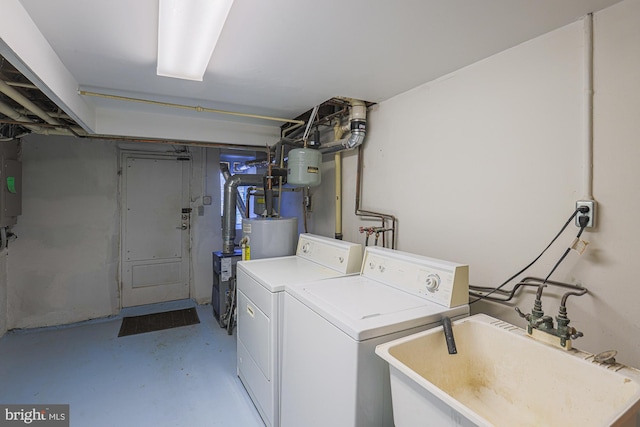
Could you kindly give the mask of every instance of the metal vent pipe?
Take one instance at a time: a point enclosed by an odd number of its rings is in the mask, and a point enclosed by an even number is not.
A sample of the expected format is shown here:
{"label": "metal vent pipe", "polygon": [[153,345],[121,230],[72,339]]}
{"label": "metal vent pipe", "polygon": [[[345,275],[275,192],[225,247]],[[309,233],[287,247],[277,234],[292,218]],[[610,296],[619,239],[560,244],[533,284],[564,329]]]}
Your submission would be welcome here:
{"label": "metal vent pipe", "polygon": [[351,134],[346,143],[346,149],[352,149],[362,144],[366,134],[366,106],[364,102],[359,100],[351,100],[351,106],[352,104],[350,119],[350,128]]}
{"label": "metal vent pipe", "polygon": [[336,132],[337,137],[343,132],[350,132],[349,138],[337,139],[331,142],[324,144],[320,147],[320,150],[323,154],[339,152],[356,148],[362,144],[366,135],[366,103],[360,100],[350,99],[351,109],[349,123],[341,127],[341,132]]}
{"label": "metal vent pipe", "polygon": [[[247,211],[246,206],[244,202],[240,196],[239,198],[239,191],[236,187],[236,206],[242,217],[245,218],[247,217]],[[220,163],[220,169],[224,179],[226,183],[232,176],[226,163]]]}
{"label": "metal vent pipe", "polygon": [[234,253],[236,232],[235,225],[235,214],[237,195],[237,188],[240,186],[257,186],[262,184],[263,179],[263,175],[253,174],[235,174],[226,181],[224,188],[223,215],[223,252],[227,254]]}

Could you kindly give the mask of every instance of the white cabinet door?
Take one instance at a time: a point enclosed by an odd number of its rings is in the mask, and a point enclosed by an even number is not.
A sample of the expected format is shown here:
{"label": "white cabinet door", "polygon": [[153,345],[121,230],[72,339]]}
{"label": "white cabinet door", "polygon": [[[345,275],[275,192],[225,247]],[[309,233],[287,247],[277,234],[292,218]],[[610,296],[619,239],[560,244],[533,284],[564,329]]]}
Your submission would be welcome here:
{"label": "white cabinet door", "polygon": [[189,277],[190,253],[189,248],[190,230],[189,189],[190,161],[188,157],[166,155],[123,153],[121,165],[122,169],[121,204],[121,272],[122,306],[126,307],[189,298]]}

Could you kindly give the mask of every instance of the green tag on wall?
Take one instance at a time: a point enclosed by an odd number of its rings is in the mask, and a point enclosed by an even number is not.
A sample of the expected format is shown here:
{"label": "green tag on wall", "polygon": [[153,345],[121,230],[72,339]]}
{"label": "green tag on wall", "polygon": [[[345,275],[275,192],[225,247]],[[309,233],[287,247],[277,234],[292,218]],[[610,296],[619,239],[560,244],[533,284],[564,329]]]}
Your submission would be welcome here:
{"label": "green tag on wall", "polygon": [[11,176],[9,177],[7,177],[7,188],[10,193],[16,193],[15,181],[15,177]]}

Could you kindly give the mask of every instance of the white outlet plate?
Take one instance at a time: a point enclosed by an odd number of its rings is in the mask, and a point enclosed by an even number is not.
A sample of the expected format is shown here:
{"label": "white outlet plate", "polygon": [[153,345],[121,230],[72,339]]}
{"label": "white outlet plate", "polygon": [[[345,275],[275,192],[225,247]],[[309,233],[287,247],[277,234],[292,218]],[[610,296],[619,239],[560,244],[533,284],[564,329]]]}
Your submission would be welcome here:
{"label": "white outlet plate", "polygon": [[589,212],[585,214],[578,212],[575,218],[575,222],[576,226],[581,227],[578,219],[580,216],[588,216],[589,218],[586,228],[591,228],[595,227],[596,221],[595,223],[596,217],[595,218],[596,210],[596,202],[593,200],[581,200],[576,202],[576,209],[582,206],[586,206],[589,208]]}

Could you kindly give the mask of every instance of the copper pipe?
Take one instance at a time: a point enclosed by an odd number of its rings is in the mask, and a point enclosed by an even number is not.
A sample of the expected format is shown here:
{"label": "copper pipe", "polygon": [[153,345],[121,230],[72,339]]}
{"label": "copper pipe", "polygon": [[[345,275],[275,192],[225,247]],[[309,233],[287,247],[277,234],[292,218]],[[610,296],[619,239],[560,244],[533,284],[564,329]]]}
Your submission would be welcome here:
{"label": "copper pipe", "polygon": [[[397,218],[392,215],[374,211],[364,210],[360,208],[361,198],[362,177],[363,161],[363,155],[362,144],[358,148],[356,183],[355,208],[355,215],[362,217],[377,218],[381,220],[382,224],[382,228],[386,228],[386,220],[390,220],[392,222],[391,231],[391,248],[395,250],[396,244],[396,224]],[[385,243],[383,233],[383,247]]]}
{"label": "copper pipe", "polygon": [[193,106],[174,103],[156,101],[144,99],[107,94],[81,90],[79,90],[77,94],[85,96],[101,97],[103,98],[123,101],[127,101],[159,106],[176,108],[200,112],[239,116],[242,117],[291,123],[299,124],[300,123],[304,124],[302,120],[297,120],[246,113],[229,111],[198,106]]}

